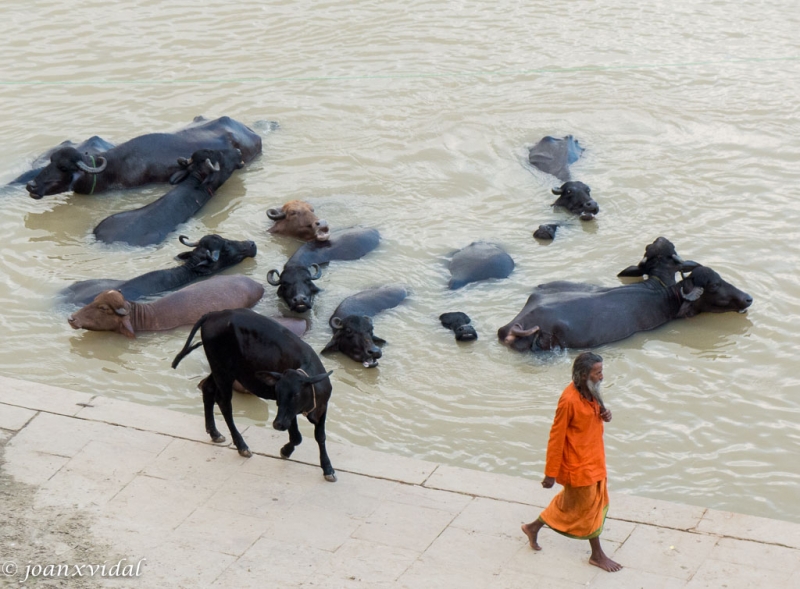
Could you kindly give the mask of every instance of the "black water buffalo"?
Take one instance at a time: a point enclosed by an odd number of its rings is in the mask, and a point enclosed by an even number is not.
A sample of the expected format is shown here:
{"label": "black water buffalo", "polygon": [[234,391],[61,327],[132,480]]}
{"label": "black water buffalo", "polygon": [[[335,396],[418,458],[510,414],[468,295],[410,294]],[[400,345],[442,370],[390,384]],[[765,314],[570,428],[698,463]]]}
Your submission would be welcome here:
{"label": "black water buffalo", "polygon": [[696,268],[699,264],[689,260],[683,260],[677,253],[673,244],[666,237],[658,237],[654,242],[646,246],[644,257],[636,266],[630,266],[617,274],[618,277],[639,277],[646,276],[650,279],[658,279],[665,287],[675,284],[675,274],[679,272],[683,274]]}
{"label": "black water buffalo", "polygon": [[449,265],[451,276],[447,287],[452,290],[458,289],[469,283],[494,278],[506,278],[514,269],[514,261],[499,245],[485,242],[475,242],[453,253]]}
{"label": "black water buffalo", "polygon": [[322,271],[318,264],[312,264],[308,266],[301,266],[291,265],[287,263],[281,273],[276,269],[270,270],[267,275],[267,280],[270,285],[278,287],[277,294],[289,306],[290,310],[300,313],[306,312],[312,308],[314,297],[320,290],[313,282],[321,277]]}
{"label": "black water buffalo", "polygon": [[509,323],[498,330],[498,337],[501,342],[518,351],[531,350],[535,351],[559,348],[589,348],[620,340],[639,332],[653,329],[674,319],[687,318],[705,312],[718,313],[732,311],[744,312],[752,303],[752,297],[722,279],[717,272],[706,266],[697,266],[688,276],[678,283],[668,286],[658,279],[609,288],[562,281],[544,284],[537,287],[520,313]]}
{"label": "black water buffalo", "polygon": [[561,224],[556,223],[552,224],[544,224],[540,225],[533,233],[533,237],[537,239],[549,241],[554,239],[557,230],[560,225]]}
{"label": "black water buffalo", "polygon": [[330,237],[330,231],[327,221],[318,218],[314,211],[314,207],[304,201],[293,200],[284,204],[280,209],[272,208],[267,210],[267,216],[275,222],[267,231],[272,234],[288,236],[304,241],[327,241]]}
{"label": "black water buffalo", "polygon": [[177,259],[184,261],[180,266],[148,272],[128,280],[98,279],[79,281],[60,291],[59,296],[66,303],[85,305],[91,302],[97,295],[106,290],[119,290],[127,301],[136,301],[142,297],[176,289],[189,284],[201,278],[210,276],[239,263],[248,257],[254,257],[258,251],[254,241],[236,241],[227,239],[215,234],[205,236],[192,244],[184,234],[179,237],[180,243],[194,249],[178,254]]}
{"label": "black water buffalo", "polygon": [[50,162],[53,153],[62,148],[73,148],[79,152],[91,155],[98,155],[114,147],[114,144],[107,141],[95,135],[82,142],[78,143],[68,140],[48,150],[33,160],[31,164],[31,169],[23,173],[8,184],[25,184],[35,178]]}
{"label": "black water buffalo", "polygon": [[581,220],[592,220],[599,211],[599,206],[591,197],[590,192],[591,188],[582,182],[574,181],[569,181],[564,183],[561,187],[552,189],[553,194],[560,196],[556,201],[552,203],[552,206],[565,208],[574,214],[579,215]]}
{"label": "black water buffalo", "polygon": [[261,137],[248,127],[228,117],[208,121],[202,117],[197,117],[192,124],[174,133],[156,133],[139,136],[112,148],[99,155],[87,155],[72,147],[59,148],[51,155],[50,162],[36,177],[28,182],[26,187],[32,198],[39,199],[44,196],[69,191],[84,194],[100,193],[107,190],[129,188],[157,182],[167,182],[174,173],[182,171],[177,158],[188,157],[199,149],[222,149],[236,148],[240,150],[244,161],[248,163],[262,151]]}
{"label": "black water buffalo", "polygon": [[355,227],[332,232],[328,240],[322,241],[311,241],[304,244],[287,260],[287,266],[308,266],[312,264],[323,265],[335,260],[345,261],[359,259],[376,248],[380,240],[380,233],[374,228]]}
{"label": "black water buffalo", "polygon": [[139,331],[161,331],[195,323],[201,316],[212,311],[253,306],[262,298],[264,290],[263,285],[245,276],[239,275],[212,276],[207,280],[189,285],[149,303],[139,303],[127,301],[118,290],[103,291],[90,303],[69,316],[68,323],[75,329],[116,332],[133,339]]}
{"label": "black water buffalo", "polygon": [[579,159],[584,150],[571,134],[561,138],[556,138],[549,136],[545,136],[535,145],[529,149],[529,161],[532,165],[546,173],[551,174],[563,182],[570,181],[569,165],[573,163]]}
{"label": "black water buffalo", "polygon": [[441,323],[444,327],[453,331],[457,341],[475,341],[478,337],[477,333],[472,325],[470,325],[471,320],[469,316],[462,312],[448,312],[440,315],[439,318]]}
{"label": "black water buffalo", "polygon": [[[332,387],[329,377],[319,357],[310,346],[290,331],[272,320],[246,309],[236,309],[207,314],[194,325],[183,348],[171,363],[174,369],[191,350],[203,345],[212,373],[201,382],[206,429],[212,440],[219,443],[226,440],[216,428],[213,411],[215,402],[219,407],[239,454],[248,458],[252,453],[234,424],[232,410],[232,391],[235,380],[260,398],[277,401],[278,410],[272,426],[278,431],[289,431],[289,442],[281,448],[281,456],[288,458],[302,441],[296,417],[302,412],[314,426],[314,436],[319,446],[320,464],[327,481],[336,481],[336,476],[326,450],[325,420]],[[190,344],[198,329],[201,333],[202,343]]]}
{"label": "black water buffalo", "polygon": [[386,285],[365,290],[345,298],[337,307],[328,322],[333,331],[333,337],[320,353],[341,352],[367,368],[375,367],[382,356],[381,346],[387,341],[374,335],[372,317],[384,310],[396,307],[407,297],[409,291],[402,285]]}
{"label": "black water buffalo", "polygon": [[118,213],[107,217],[95,227],[94,234],[97,240],[105,243],[122,242],[136,246],[146,246],[160,243],[180,224],[188,220],[210,200],[222,184],[227,181],[235,170],[240,169],[245,165],[240,150],[233,148],[222,150],[210,150],[206,149],[195,151],[189,159],[179,157],[178,164],[182,169],[173,175],[169,182],[178,185],[156,200],[143,207]]}

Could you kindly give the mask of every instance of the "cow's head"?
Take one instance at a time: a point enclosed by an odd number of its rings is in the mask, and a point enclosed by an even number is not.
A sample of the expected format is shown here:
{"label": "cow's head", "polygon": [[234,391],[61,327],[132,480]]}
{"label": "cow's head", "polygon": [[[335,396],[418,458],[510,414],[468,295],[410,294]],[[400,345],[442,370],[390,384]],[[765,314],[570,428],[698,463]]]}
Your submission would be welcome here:
{"label": "cow's head", "polygon": [[339,351],[356,361],[362,363],[364,367],[371,368],[378,365],[378,361],[382,356],[382,352],[379,346],[387,343],[383,339],[374,335],[372,321],[369,316],[357,315],[350,315],[343,319],[337,316],[330,317],[330,325],[334,332],[332,338],[322,351],[324,353]]}
{"label": "cow's head", "polygon": [[195,248],[190,251],[178,254],[177,258],[184,261],[186,266],[198,275],[204,276],[213,274],[227,267],[237,264],[248,257],[254,257],[257,252],[257,245],[252,241],[239,241],[229,240],[215,234],[203,236],[198,242],[189,242],[185,235],[181,235],[179,239],[182,244],[188,247]]}
{"label": "cow's head", "polygon": [[581,220],[592,220],[599,211],[599,206],[590,196],[590,187],[583,183],[578,181],[569,181],[564,183],[561,187],[552,189],[553,194],[560,196],[552,205],[566,208],[572,213],[580,216]]}
{"label": "cow's head", "polygon": [[56,194],[72,190],[76,182],[85,176],[97,175],[103,172],[107,165],[107,160],[101,156],[93,156],[80,152],[72,147],[64,147],[53,152],[50,159],[50,163],[42,169],[38,175],[27,183],[26,188],[32,198],[39,199],[46,195]]}
{"label": "cow's head", "polygon": [[268,232],[292,237],[305,241],[327,241],[330,237],[330,231],[327,221],[316,216],[313,206],[303,201],[295,200],[287,202],[282,208],[272,208],[267,210],[267,216],[275,222]]}
{"label": "cow's head", "polygon": [[86,329],[92,331],[111,331],[120,333],[130,338],[135,338],[135,333],[130,319],[131,305],[118,290],[108,290],[97,295],[93,301],[68,317],[69,324],[75,329]]}
{"label": "cow's head", "polygon": [[277,293],[279,297],[283,299],[292,311],[300,313],[306,312],[312,308],[314,296],[320,289],[312,282],[321,276],[321,267],[315,263],[308,266],[284,266],[282,274],[276,269],[270,270],[267,275],[267,281],[272,285],[278,287]]}
{"label": "cow's head", "polygon": [[675,284],[675,272],[689,272],[700,265],[696,262],[684,260],[678,255],[673,244],[666,237],[658,237],[654,242],[646,246],[644,256],[637,266],[630,266],[619,273],[617,277],[640,277],[646,275],[650,277],[657,277],[666,287]]}
{"label": "cow's head", "polygon": [[470,325],[471,319],[464,312],[450,312],[441,314],[439,318],[444,327],[453,331],[457,341],[472,341],[477,339],[478,335],[474,328]]}
{"label": "cow's head", "polygon": [[293,369],[288,369],[283,372],[262,371],[255,373],[258,378],[275,389],[275,394],[278,411],[273,423],[273,428],[279,431],[285,431],[291,427],[293,421],[299,413],[306,413],[309,419],[315,423],[325,414],[330,393],[330,385],[326,386],[324,394],[314,386],[332,375],[332,371],[315,375],[308,375],[304,371]]}
{"label": "cow's head", "polygon": [[235,148],[219,150],[203,149],[194,152],[190,158],[179,157],[177,162],[181,169],[172,174],[169,180],[171,184],[177,184],[191,176],[197,179],[200,184],[212,191],[220,187],[236,169],[240,169],[245,166],[240,149]]}
{"label": "cow's head", "polygon": [[534,348],[540,330],[539,326],[534,326],[530,328],[526,328],[520,323],[513,323],[502,327],[498,331],[498,337],[501,343],[517,351],[528,351]]}
{"label": "cow's head", "polygon": [[716,271],[704,266],[697,266],[689,276],[676,285],[683,300],[677,317],[691,317],[700,313],[720,313],[734,311],[744,314],[753,301],[751,296],[723,280]]}

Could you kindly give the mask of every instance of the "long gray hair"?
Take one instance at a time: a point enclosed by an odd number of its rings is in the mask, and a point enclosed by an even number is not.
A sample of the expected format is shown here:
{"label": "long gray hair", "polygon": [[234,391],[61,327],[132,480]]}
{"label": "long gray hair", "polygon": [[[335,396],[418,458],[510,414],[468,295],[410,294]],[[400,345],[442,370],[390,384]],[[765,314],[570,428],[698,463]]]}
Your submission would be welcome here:
{"label": "long gray hair", "polygon": [[592,368],[595,364],[603,362],[602,357],[598,354],[591,352],[583,352],[577,356],[573,364],[572,377],[573,382],[578,389],[580,390],[585,383]]}

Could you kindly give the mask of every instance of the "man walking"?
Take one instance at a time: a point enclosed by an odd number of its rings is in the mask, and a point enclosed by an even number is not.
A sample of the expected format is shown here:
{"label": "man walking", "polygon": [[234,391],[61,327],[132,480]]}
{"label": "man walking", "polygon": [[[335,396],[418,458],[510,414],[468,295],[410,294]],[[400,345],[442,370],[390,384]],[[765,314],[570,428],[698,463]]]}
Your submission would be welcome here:
{"label": "man walking", "polygon": [[599,537],[602,531],[609,503],[603,434],[603,422],[611,422],[611,411],[604,406],[600,392],[603,375],[602,357],[592,352],[583,352],[573,362],[572,382],[564,389],[558,403],[547,447],[545,475],[541,486],[550,488],[557,482],[565,487],[535,521],[521,526],[533,550],[541,550],[538,541],[538,533],[544,525],[570,538],[589,540],[591,548],[589,563],[609,572],[619,571],[622,566],[609,558],[602,550]]}

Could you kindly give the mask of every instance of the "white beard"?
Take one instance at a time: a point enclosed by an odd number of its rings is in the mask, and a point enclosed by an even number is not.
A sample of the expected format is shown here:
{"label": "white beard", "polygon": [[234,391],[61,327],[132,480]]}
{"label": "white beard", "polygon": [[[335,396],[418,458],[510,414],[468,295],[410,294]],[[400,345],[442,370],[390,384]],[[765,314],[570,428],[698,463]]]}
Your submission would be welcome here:
{"label": "white beard", "polygon": [[604,405],[603,400],[601,395],[602,387],[602,381],[593,382],[589,379],[587,379],[585,384],[587,389],[598,402],[603,409]]}

